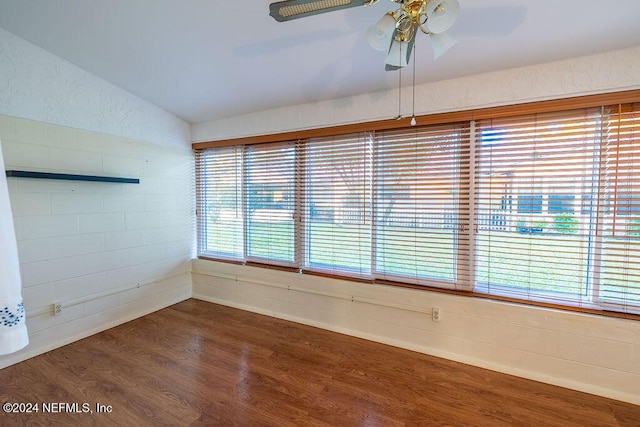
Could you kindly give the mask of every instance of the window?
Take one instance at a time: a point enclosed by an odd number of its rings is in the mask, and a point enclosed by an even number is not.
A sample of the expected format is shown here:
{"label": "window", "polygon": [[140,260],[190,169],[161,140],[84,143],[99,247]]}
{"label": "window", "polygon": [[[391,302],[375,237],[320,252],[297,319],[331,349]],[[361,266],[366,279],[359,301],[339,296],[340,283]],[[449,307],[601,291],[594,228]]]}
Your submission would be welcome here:
{"label": "window", "polygon": [[294,169],[296,158],[295,146],[292,142],[282,144],[265,144],[246,147],[245,162],[245,188],[246,210],[245,214],[246,224],[246,259],[271,264],[295,265],[295,239],[294,216],[296,212],[294,192],[295,182]]}
{"label": "window", "polygon": [[[469,168],[469,126],[453,125],[417,128],[411,132],[363,133],[303,141],[206,150],[199,153],[199,198],[207,201],[234,196],[233,227],[221,219],[230,217],[230,213],[217,217],[200,215],[200,236],[217,236],[201,242],[200,253],[205,256],[292,267],[307,271],[373,280],[380,279],[444,287],[468,287],[468,260],[468,238],[469,218],[468,179],[461,176],[461,168]],[[232,241],[235,245],[232,256],[222,249]]]}
{"label": "window", "polygon": [[302,272],[356,278],[371,281],[464,290],[480,295],[540,303],[640,314],[640,104],[608,106],[522,114],[502,114],[477,120],[391,130],[370,131],[300,139],[293,142],[260,143],[198,150],[197,177],[200,256],[295,268]]}
{"label": "window", "polygon": [[372,193],[371,189],[373,152],[371,133],[366,133],[335,138],[314,139],[305,145],[305,209],[305,259],[304,268],[321,272],[366,278],[371,277],[371,259]]}
{"label": "window", "polygon": [[[435,286],[454,287],[456,283],[464,286],[468,276],[467,265],[458,263],[459,252],[468,253],[468,240],[458,232],[468,226],[468,182],[462,177],[461,168],[468,166],[468,126],[435,126],[409,131],[384,132],[376,136],[375,167],[375,253],[374,266],[377,277],[417,284],[430,284]],[[458,267],[464,268],[464,272],[458,271]]]}
{"label": "window", "polygon": [[[479,129],[498,127],[503,130],[501,146],[488,149],[479,141],[476,149],[479,165],[476,181],[476,197],[479,212],[496,207],[501,201],[495,189],[501,190],[505,182],[512,183],[514,188],[526,193],[518,195],[518,210],[506,221],[511,226],[498,230],[479,230],[476,236],[476,291],[528,300],[540,300],[588,307],[592,302],[592,281],[590,260],[593,256],[594,237],[590,232],[595,222],[595,216],[574,216],[573,195],[574,187],[596,189],[598,184],[598,160],[601,117],[599,109],[543,114],[497,120],[478,121],[476,125]],[[534,193],[526,187],[528,183],[547,195],[548,206],[543,211],[543,195]]]}
{"label": "window", "polygon": [[629,106],[620,106],[613,111],[607,125],[606,139],[603,143],[603,162],[605,167],[602,192],[605,199],[610,200],[615,208],[603,211],[601,226],[603,230],[602,246],[601,250],[602,266],[598,291],[599,302],[619,311],[631,311],[640,305],[640,103]]}
{"label": "window", "polygon": [[197,184],[199,195],[198,199],[199,253],[207,256],[225,259],[242,259],[244,255],[243,228],[242,167],[242,147],[228,147],[215,150],[199,151],[197,157]]}

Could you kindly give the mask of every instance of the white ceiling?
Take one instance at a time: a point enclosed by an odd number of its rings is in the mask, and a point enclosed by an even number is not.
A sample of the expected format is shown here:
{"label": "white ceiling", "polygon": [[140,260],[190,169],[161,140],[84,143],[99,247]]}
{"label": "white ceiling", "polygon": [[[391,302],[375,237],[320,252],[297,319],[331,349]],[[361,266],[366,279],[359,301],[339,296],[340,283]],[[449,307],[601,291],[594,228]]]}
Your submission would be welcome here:
{"label": "white ceiling", "polygon": [[[383,0],[374,6],[353,8],[278,24],[268,13],[269,1],[207,0],[0,0],[0,26],[56,55],[193,123],[219,119],[274,108],[336,98],[397,87],[398,73],[384,71],[384,53],[370,49],[365,40],[366,28],[398,4]],[[419,34],[416,44],[416,84],[424,83],[640,45],[640,0],[460,0],[461,15],[450,32],[460,43],[435,62],[428,40]],[[411,84],[411,65],[403,73],[404,84]]]}

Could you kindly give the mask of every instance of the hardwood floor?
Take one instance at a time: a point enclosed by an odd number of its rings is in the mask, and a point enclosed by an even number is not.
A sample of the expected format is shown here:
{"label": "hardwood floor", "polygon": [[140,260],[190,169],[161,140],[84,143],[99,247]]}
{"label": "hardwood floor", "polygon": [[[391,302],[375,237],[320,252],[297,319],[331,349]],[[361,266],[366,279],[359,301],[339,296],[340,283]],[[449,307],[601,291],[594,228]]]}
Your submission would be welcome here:
{"label": "hardwood floor", "polygon": [[[488,426],[640,426],[640,407],[486,370],[293,323],[196,300],[184,302],[10,367],[0,370],[0,401],[5,402],[39,402],[39,412],[30,414],[0,413],[0,424],[9,426],[30,425],[204,426],[219,425],[258,426],[392,426],[415,425]],[[68,413],[82,410],[85,402],[94,413]],[[111,412],[96,413],[98,402],[106,412],[111,405]]]}

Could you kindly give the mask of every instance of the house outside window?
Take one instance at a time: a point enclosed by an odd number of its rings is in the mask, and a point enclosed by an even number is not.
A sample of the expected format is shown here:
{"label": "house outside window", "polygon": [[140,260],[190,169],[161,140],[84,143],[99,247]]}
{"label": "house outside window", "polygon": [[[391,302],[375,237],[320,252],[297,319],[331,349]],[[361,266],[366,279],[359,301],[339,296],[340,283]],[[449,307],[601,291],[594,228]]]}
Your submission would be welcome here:
{"label": "house outside window", "polygon": [[517,212],[520,214],[542,214],[543,198],[542,194],[517,194]]}

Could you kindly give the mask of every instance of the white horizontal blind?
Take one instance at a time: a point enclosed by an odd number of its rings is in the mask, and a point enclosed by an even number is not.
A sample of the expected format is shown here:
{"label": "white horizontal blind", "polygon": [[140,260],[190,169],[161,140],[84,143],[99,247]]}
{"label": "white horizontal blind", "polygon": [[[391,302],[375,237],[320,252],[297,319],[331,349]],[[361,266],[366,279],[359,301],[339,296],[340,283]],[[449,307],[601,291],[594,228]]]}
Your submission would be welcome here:
{"label": "white horizontal blind", "polygon": [[295,217],[296,213],[295,196],[296,153],[295,142],[254,145],[245,147],[244,160],[244,184],[246,234],[245,239],[246,260],[269,264],[296,266],[296,252],[295,248],[296,238]]}
{"label": "white horizontal blind", "polygon": [[308,270],[364,278],[371,278],[371,268],[372,144],[372,138],[370,133],[362,133],[329,138],[312,139],[306,143],[304,153],[305,177],[306,185],[304,191],[305,257],[304,268]]}
{"label": "white horizontal blind", "polygon": [[487,120],[477,122],[475,147],[476,217],[476,258],[475,291],[517,298],[588,307],[592,304],[593,267],[591,261],[595,245],[595,233],[598,198],[600,141],[602,130],[601,109],[592,109]]}
{"label": "white horizontal blind", "polygon": [[364,133],[297,141],[209,149],[197,151],[198,252],[200,256],[299,268],[307,272],[466,290],[524,300],[640,314],[640,104],[621,105],[527,115],[371,133]]}
{"label": "white horizontal blind", "polygon": [[218,258],[240,260],[244,258],[243,238],[242,165],[242,147],[228,147],[212,150],[198,151],[196,155],[197,172],[198,224],[199,230],[198,249],[200,255]]}
{"label": "white horizontal blind", "polygon": [[468,281],[468,204],[469,124],[424,127],[377,133],[375,138],[374,191],[374,269],[376,278],[409,283],[445,287],[466,286]]}
{"label": "white horizontal blind", "polygon": [[604,205],[602,210],[603,224],[601,261],[602,265],[599,288],[599,300],[602,304],[611,305],[618,311],[640,313],[640,104],[612,107],[608,122],[608,129],[604,143]]}

